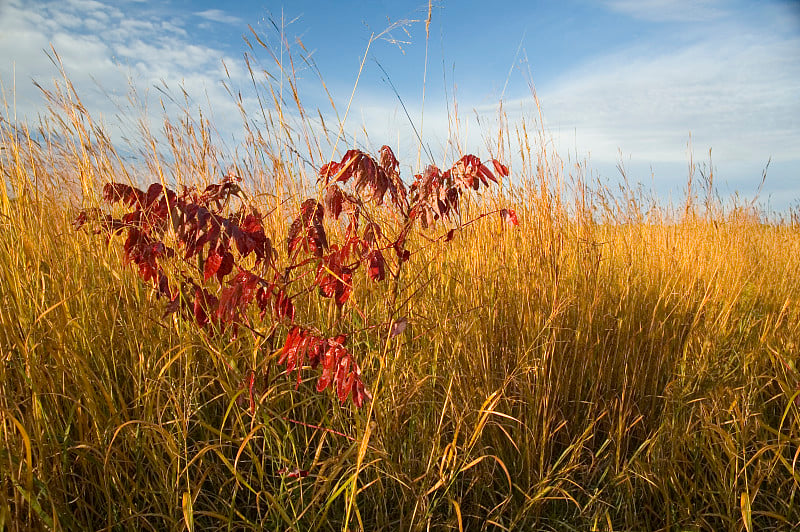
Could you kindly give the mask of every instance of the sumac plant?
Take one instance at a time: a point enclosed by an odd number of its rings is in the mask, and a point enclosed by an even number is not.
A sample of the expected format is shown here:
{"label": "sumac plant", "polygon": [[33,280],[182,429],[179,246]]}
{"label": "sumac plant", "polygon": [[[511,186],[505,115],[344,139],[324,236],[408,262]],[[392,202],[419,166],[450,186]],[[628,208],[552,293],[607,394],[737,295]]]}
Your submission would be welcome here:
{"label": "sumac plant", "polygon": [[[277,359],[289,376],[296,371],[297,387],[301,380],[300,371],[307,365],[320,371],[315,388],[320,392],[332,387],[341,403],[350,398],[355,407],[360,407],[371,397],[354,356],[347,347],[348,333],[328,337],[296,314],[295,299],[315,293],[319,297],[332,299],[340,312],[352,297],[354,276],[361,267],[372,284],[394,279],[395,289],[404,264],[412,254],[405,244],[416,223],[426,230],[443,221],[464,225],[459,218],[463,196],[509,175],[508,168],[495,159],[488,166],[472,155],[464,156],[445,172],[431,165],[407,187],[398,175],[399,163],[388,146],[382,146],[378,160],[361,150],[349,150],[340,161],[326,164],[319,171],[320,199],[306,198],[287,232],[284,248],[275,244],[264,232],[264,215],[251,205],[232,212],[230,197],[242,195],[238,177],[226,176],[221,183],[209,185],[202,191],[186,187],[179,193],[155,182],[145,191],[123,183],[106,183],[102,198],[127,210],[118,218],[99,209],[82,210],[73,223],[77,229],[91,222],[97,233],[124,236],[124,260],[134,266],[142,280],[152,284],[157,295],[167,300],[164,317],[177,313],[212,335],[229,329],[235,335],[241,326],[257,332],[248,312],[253,307],[272,338],[279,329],[287,332]],[[494,210],[507,222],[517,226],[516,213],[509,209]],[[250,372],[245,380],[253,410],[254,373]],[[383,223],[374,215],[384,209],[396,223]],[[338,223],[341,231],[326,231],[326,218],[329,227]],[[452,228],[442,238],[450,241],[456,228]],[[402,328],[392,327],[388,335],[397,335]],[[302,279],[306,279],[304,287],[292,286]]]}

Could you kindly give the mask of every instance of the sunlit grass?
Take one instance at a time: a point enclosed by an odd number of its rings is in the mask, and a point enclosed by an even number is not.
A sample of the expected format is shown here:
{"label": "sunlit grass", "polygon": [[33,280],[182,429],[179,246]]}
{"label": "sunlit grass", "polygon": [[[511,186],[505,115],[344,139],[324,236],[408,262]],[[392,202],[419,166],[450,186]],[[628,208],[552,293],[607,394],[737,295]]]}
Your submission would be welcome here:
{"label": "sunlit grass", "polygon": [[[754,208],[729,208],[691,196],[676,210],[624,190],[615,196],[568,173],[540,136],[529,139],[528,124],[516,124],[501,137],[506,153],[522,152],[523,165],[501,193],[481,197],[473,212],[512,205],[522,223],[514,231],[492,216],[462,228],[448,244],[416,237],[395,298],[359,278],[353,299],[365,316],[349,311],[339,322],[326,301],[301,309],[309,321],[355,333],[350,341],[375,399],[360,411],[316,391],[309,375],[297,390],[276,363],[280,341],[247,334],[207,336],[188,321],[163,317],[163,302],[123,264],[118,241],[71,228],[76,209],[98,205],[102,184],[147,171],[151,181],[205,184],[221,175],[212,138],[203,124],[167,124],[166,141],[143,138],[153,149],[143,168],[129,169],[68,87],[48,95],[54,118],[36,133],[0,122],[0,166],[5,184],[0,201],[0,529],[164,529],[394,530],[453,529],[744,530],[791,529],[800,526],[799,456],[800,234],[793,223],[767,223]],[[273,149],[273,141],[254,134],[241,151],[254,155],[238,168],[250,202],[269,214],[267,232],[282,244],[290,218],[306,194],[316,193],[297,158]],[[265,374],[254,416],[246,408],[242,383],[249,368]],[[373,329],[402,316],[409,327],[395,339]]]}

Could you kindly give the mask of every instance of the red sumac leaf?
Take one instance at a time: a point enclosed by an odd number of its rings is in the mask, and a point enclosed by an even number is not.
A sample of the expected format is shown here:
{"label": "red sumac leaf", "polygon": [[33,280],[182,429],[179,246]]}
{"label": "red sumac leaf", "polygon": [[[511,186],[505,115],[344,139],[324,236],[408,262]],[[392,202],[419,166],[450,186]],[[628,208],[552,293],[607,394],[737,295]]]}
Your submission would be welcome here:
{"label": "red sumac leaf", "polygon": [[97,219],[99,213],[99,209],[90,209],[88,210],[83,210],[73,219],[72,224],[74,229],[78,230],[82,227],[91,219]]}
{"label": "red sumac leaf", "polygon": [[336,385],[336,391],[340,402],[344,403],[350,394],[353,382],[353,375],[351,371],[351,356],[346,352],[338,359],[334,381]]}
{"label": "red sumac leaf", "polygon": [[144,197],[144,207],[149,208],[153,206],[161,195],[165,188],[164,186],[159,183],[154,183],[149,186],[147,191]]}
{"label": "red sumac leaf", "polygon": [[372,396],[363,383],[361,377],[360,369],[356,364],[352,373],[353,377],[352,386],[352,402],[356,408],[361,408],[366,400],[371,400]]}
{"label": "red sumac leaf", "polygon": [[163,319],[173,314],[179,310],[181,306],[181,294],[177,292],[165,306],[164,312],[161,319]]}
{"label": "red sumac leaf", "polygon": [[305,331],[299,327],[295,326],[290,329],[280,355],[278,362],[278,364],[283,364],[289,356],[292,350],[296,348],[297,344],[302,341]]}
{"label": "red sumac leaf", "polygon": [[216,272],[217,279],[221,283],[225,275],[227,275],[232,272],[234,264],[234,258],[232,252],[226,251],[222,257],[221,262]]}
{"label": "red sumac leaf", "polygon": [[316,388],[318,392],[324,391],[328,386],[331,383],[336,362],[336,351],[334,346],[330,346],[321,357],[322,373],[317,381]]}
{"label": "red sumac leaf", "polygon": [[455,230],[454,229],[450,229],[447,233],[445,237],[444,242],[448,242],[452,240],[453,239]]}
{"label": "red sumac leaf", "polygon": [[499,183],[497,179],[494,175],[485,165],[481,164],[477,170],[479,176],[484,186],[488,186],[488,179],[495,183]]}
{"label": "red sumac leaf", "polygon": [[446,200],[448,204],[449,208],[456,212],[458,212],[459,199],[461,192],[456,186],[448,188],[445,194]]}
{"label": "red sumac leaf", "polygon": [[273,301],[273,313],[279,318],[287,318],[292,321],[294,321],[295,314],[295,310],[290,297],[281,289],[274,298]]}
{"label": "red sumac leaf", "polygon": [[260,278],[246,271],[242,271],[231,281],[229,286],[223,290],[220,296],[216,314],[217,318],[224,323],[232,323],[238,321],[242,313],[255,297]]}
{"label": "red sumac leaf", "polygon": [[380,166],[389,174],[396,172],[399,165],[399,161],[396,158],[392,150],[389,146],[385,145],[380,148]]}
{"label": "red sumac leaf", "polygon": [[160,270],[158,274],[158,289],[157,296],[164,296],[172,300],[172,296],[169,285],[169,281],[166,275]]}
{"label": "red sumac leaf", "polygon": [[324,210],[323,206],[313,199],[307,199],[302,203],[300,215],[293,221],[288,232],[287,239],[287,248],[290,255],[303,243],[305,249],[315,256],[321,257],[325,249],[328,247],[326,235],[322,224],[324,215]]}
{"label": "red sumac leaf", "polygon": [[204,281],[206,281],[215,275],[219,269],[221,265],[223,260],[223,256],[219,254],[216,248],[211,250],[208,256],[205,261],[204,268]]}
{"label": "red sumac leaf", "polygon": [[104,185],[103,192],[103,197],[106,202],[113,203],[122,201],[131,206],[138,202],[141,204],[145,196],[144,192],[137,188],[126,184],[113,182]]}
{"label": "red sumac leaf", "polygon": [[341,281],[337,287],[336,294],[336,302],[339,307],[343,306],[349,298],[352,293],[353,289],[351,279],[352,281],[352,273],[343,273]]}
{"label": "red sumac leaf", "polygon": [[370,279],[377,282],[382,281],[385,277],[385,260],[380,250],[372,250],[368,256],[368,268],[367,273]]}
{"label": "red sumac leaf", "polygon": [[516,213],[513,209],[506,209],[504,208],[500,210],[500,214],[504,221],[513,225],[518,227],[519,223]]}
{"label": "red sumac leaf", "polygon": [[366,225],[363,235],[363,241],[371,248],[375,248],[378,244],[378,240],[382,237],[382,232],[380,226],[373,222],[371,222]]}
{"label": "red sumac leaf", "polygon": [[261,216],[257,212],[249,214],[245,217],[240,226],[243,231],[252,233],[255,232],[263,231],[263,227],[261,223]]}
{"label": "red sumac leaf", "polygon": [[195,287],[195,298],[193,304],[193,315],[197,324],[202,328],[210,321],[210,316],[215,315],[218,304],[218,299],[200,287]]}
{"label": "red sumac leaf", "polygon": [[509,177],[509,170],[507,166],[501,163],[497,159],[492,159],[492,161],[495,171],[499,176],[504,177]]}
{"label": "red sumac leaf", "polygon": [[336,162],[329,162],[321,167],[319,173],[319,179],[324,180],[324,183],[327,185],[331,177],[335,176],[339,172],[340,168],[340,164]]}
{"label": "red sumac leaf", "polygon": [[343,207],[344,197],[342,191],[334,183],[326,187],[325,198],[325,208],[330,215],[335,219],[338,219],[342,211]]}
{"label": "red sumac leaf", "polygon": [[286,476],[288,478],[303,478],[308,477],[309,471],[300,469],[296,467],[290,470],[287,468],[282,468],[277,471],[278,474]]}

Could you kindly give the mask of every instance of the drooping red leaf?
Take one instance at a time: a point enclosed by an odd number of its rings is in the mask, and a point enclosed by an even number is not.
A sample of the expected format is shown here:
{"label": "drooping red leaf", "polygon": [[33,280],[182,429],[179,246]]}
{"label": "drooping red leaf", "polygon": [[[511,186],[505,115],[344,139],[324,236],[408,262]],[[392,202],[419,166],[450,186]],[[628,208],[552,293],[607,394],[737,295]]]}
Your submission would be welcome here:
{"label": "drooping red leaf", "polygon": [[324,210],[323,206],[313,199],[308,199],[303,202],[299,216],[293,221],[288,232],[287,239],[287,247],[289,255],[293,255],[296,249],[301,246],[314,256],[321,257],[324,251],[328,246],[327,240],[324,228],[322,224],[324,215]]}
{"label": "drooping red leaf", "polygon": [[156,204],[161,195],[165,189],[163,185],[159,183],[154,183],[149,186],[147,191],[144,196],[143,208],[148,209],[153,208]]}
{"label": "drooping red leaf", "polygon": [[169,284],[169,280],[162,270],[159,270],[158,275],[158,285],[157,296],[159,297],[163,296],[171,300],[173,296],[172,295]]}
{"label": "drooping red leaf", "polygon": [[509,177],[509,167],[492,158],[492,163],[497,174],[502,177]]}
{"label": "drooping red leaf", "polygon": [[324,391],[332,381],[334,371],[336,362],[336,350],[334,346],[330,346],[323,354],[320,361],[322,368],[322,373],[317,381],[316,388],[318,392]]}
{"label": "drooping red leaf", "polygon": [[246,216],[240,225],[241,229],[246,232],[252,233],[256,232],[263,231],[262,221],[260,215],[255,212]]}
{"label": "drooping red leaf", "polygon": [[223,256],[219,254],[216,248],[215,248],[210,251],[208,256],[205,261],[204,268],[204,281],[208,281],[211,277],[215,276],[221,265],[223,261]]}
{"label": "drooping red leaf", "polygon": [[331,184],[326,187],[325,198],[325,208],[330,215],[335,219],[338,219],[342,211],[343,207],[344,197],[342,191],[335,184]]}
{"label": "drooping red leaf", "polygon": [[366,245],[370,248],[376,248],[379,244],[379,240],[382,236],[382,232],[380,226],[374,222],[370,222],[365,227],[362,239]]}
{"label": "drooping red leaf", "polygon": [[368,390],[361,379],[360,370],[357,366],[354,372],[354,379],[352,389],[352,402],[356,408],[361,408],[364,404],[364,402],[372,399],[372,395]]}
{"label": "drooping red leaf", "polygon": [[390,147],[385,145],[380,148],[380,165],[387,173],[391,173],[396,172],[399,165],[399,161],[398,161]]}
{"label": "drooping red leaf", "polygon": [[295,318],[295,309],[290,297],[281,289],[275,296],[273,302],[273,313],[279,318],[284,319],[288,319],[293,322]]}
{"label": "drooping red leaf", "polygon": [[255,297],[258,286],[261,279],[250,272],[242,271],[231,280],[229,286],[223,290],[220,296],[216,314],[217,319],[224,323],[234,323],[239,321],[242,314],[249,304]]}
{"label": "drooping red leaf", "polygon": [[294,349],[296,349],[298,343],[302,341],[305,333],[304,330],[297,326],[293,326],[289,331],[278,361],[278,364],[283,364],[289,357]]}
{"label": "drooping red leaf", "polygon": [[234,263],[234,257],[232,253],[227,250],[222,256],[222,260],[217,270],[216,275],[219,282],[222,283],[225,276],[231,273],[233,269]]}
{"label": "drooping red leaf", "polygon": [[336,392],[340,402],[344,403],[350,394],[353,381],[353,375],[351,371],[351,358],[349,353],[345,351],[338,359],[334,377],[334,381],[336,384]]}
{"label": "drooping red leaf", "polygon": [[335,300],[339,307],[342,307],[347,301],[351,295],[353,290],[352,281],[352,274],[348,272],[344,272],[341,277],[341,282],[337,287]]}
{"label": "drooping red leaf", "polygon": [[108,202],[111,203],[122,201],[132,207],[137,202],[141,204],[145,196],[144,192],[137,188],[123,183],[107,183],[103,189],[103,199]]}
{"label": "drooping red leaf", "polygon": [[385,277],[385,261],[381,251],[376,249],[370,252],[367,257],[368,265],[367,275],[372,280],[377,282],[382,281]]}
{"label": "drooping red leaf", "polygon": [[195,287],[195,296],[192,311],[194,318],[199,327],[203,328],[206,324],[210,322],[212,316],[216,315],[218,303],[218,299],[206,290],[199,287]]}

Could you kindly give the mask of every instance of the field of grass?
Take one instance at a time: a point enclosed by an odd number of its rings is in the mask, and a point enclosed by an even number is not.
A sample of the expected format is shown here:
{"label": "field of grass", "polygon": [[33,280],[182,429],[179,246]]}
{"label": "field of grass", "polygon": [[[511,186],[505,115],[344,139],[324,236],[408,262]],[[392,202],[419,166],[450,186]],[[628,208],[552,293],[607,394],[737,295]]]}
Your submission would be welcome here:
{"label": "field of grass", "polygon": [[[696,185],[678,207],[664,206],[628,187],[616,192],[589,184],[579,169],[568,169],[529,124],[505,125],[493,148],[522,159],[502,185],[475,195],[462,213],[463,221],[505,206],[517,211],[518,228],[490,215],[457,231],[449,243],[439,239],[453,224],[416,229],[409,239],[410,260],[394,283],[372,284],[358,271],[351,300],[339,312],[328,299],[297,299],[299,319],[331,334],[345,333],[373,398],[361,408],[314,389],[316,373],[308,369],[299,385],[277,363],[287,331],[251,315],[252,328],[212,335],[177,315],[164,317],[164,303],[122,258],[122,239],[72,228],[78,210],[99,206],[106,182],[207,184],[225,173],[209,130],[198,120],[166,124],[166,141],[144,136],[152,148],[137,168],[123,160],[68,87],[49,95],[52,119],[33,132],[0,116],[0,170],[5,184],[0,199],[0,530],[665,530],[792,530],[800,526],[800,229],[790,212],[784,222],[767,221],[751,206],[732,207]],[[315,176],[286,145],[317,154],[316,168],[327,161],[310,134],[298,140],[279,128],[249,137],[234,172],[243,178],[244,202],[266,212],[265,229],[284,258],[287,229],[303,200],[316,194]],[[255,409],[250,409],[245,379],[257,374]],[[389,331],[401,317],[409,324],[399,335]],[[372,205],[374,217],[388,217],[385,207]]]}

